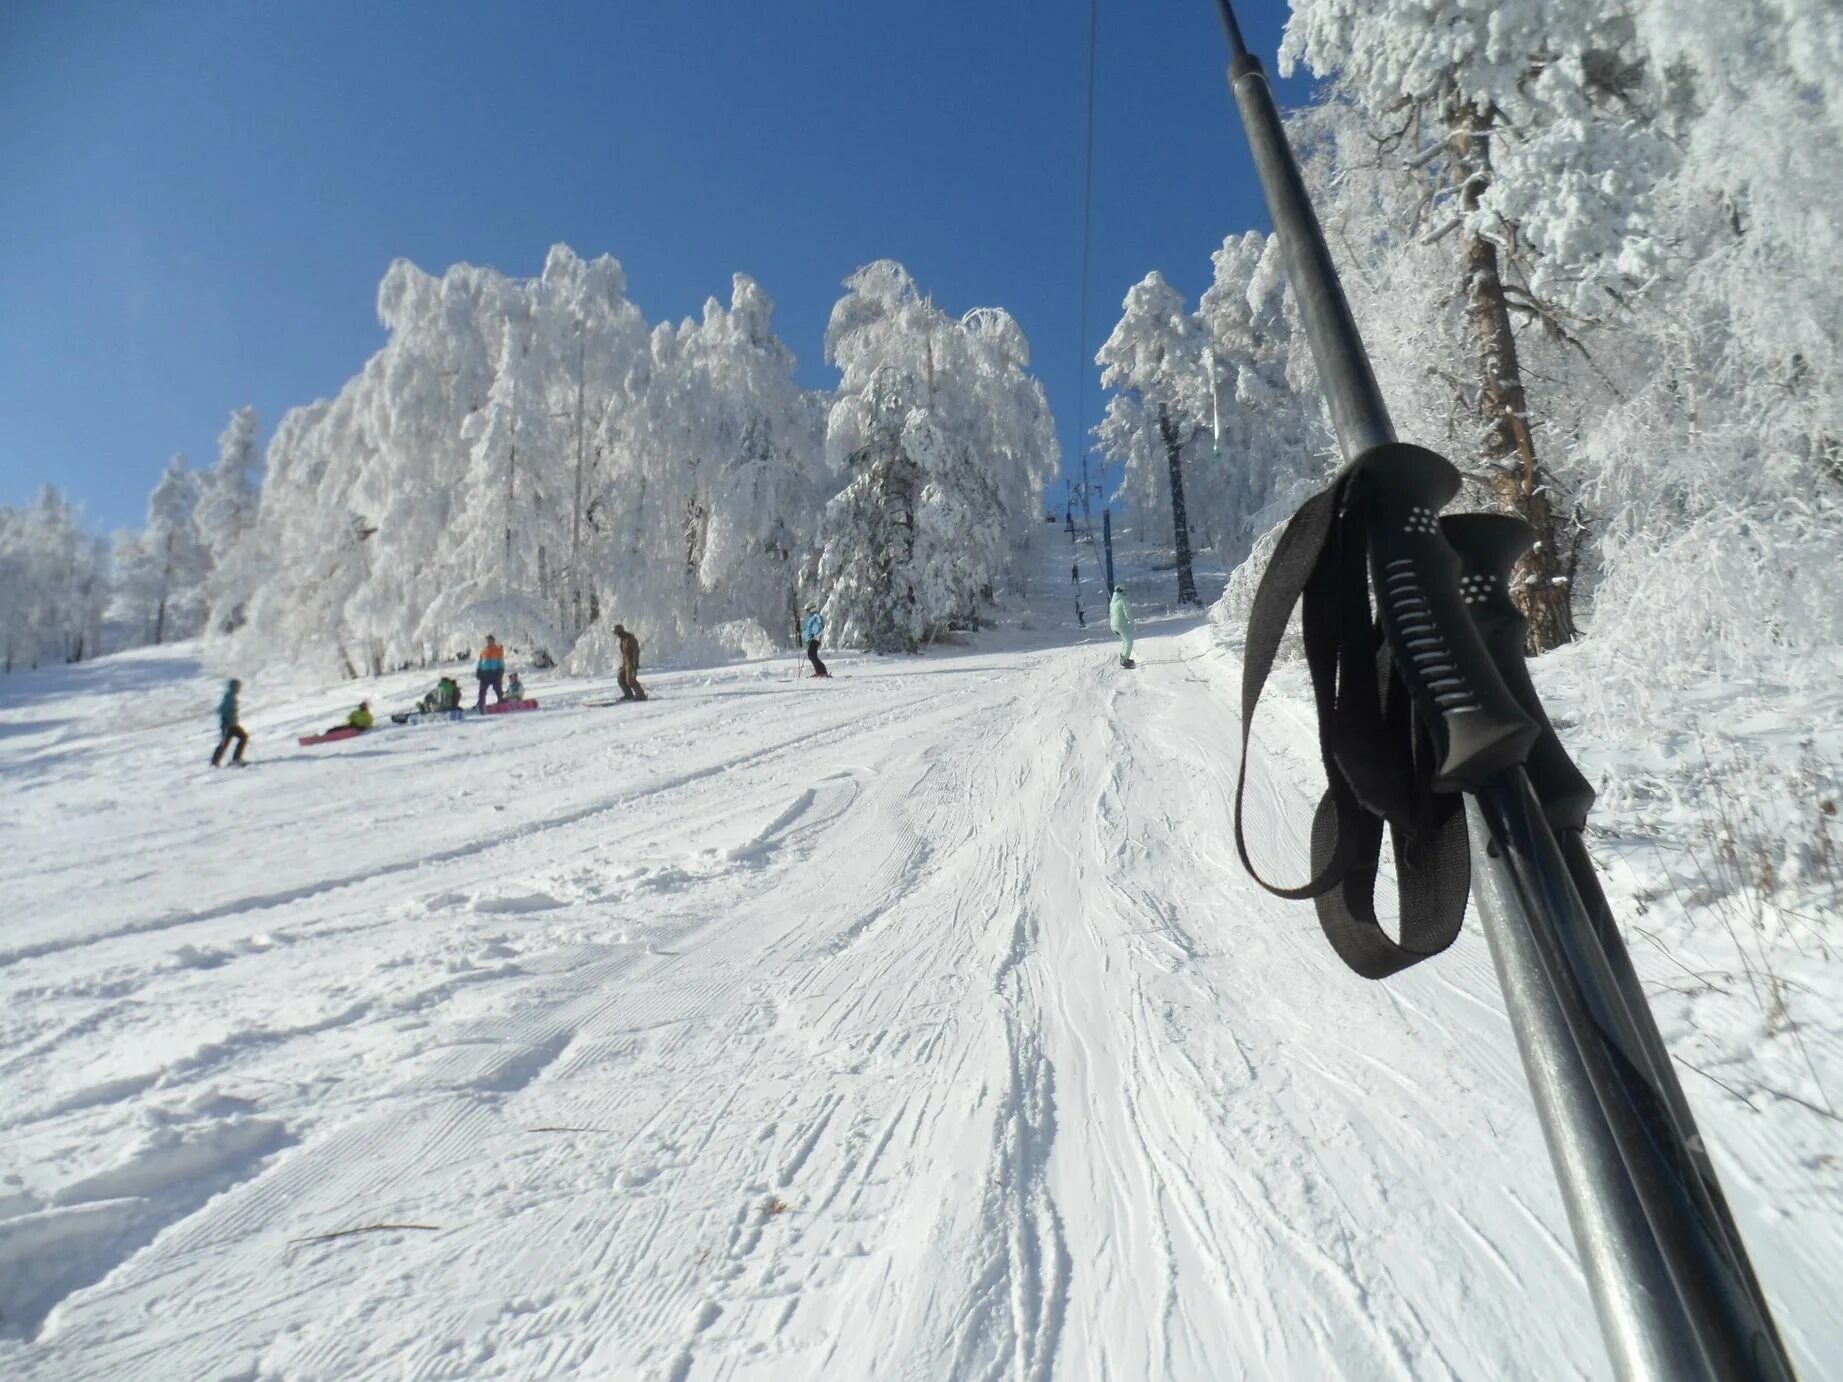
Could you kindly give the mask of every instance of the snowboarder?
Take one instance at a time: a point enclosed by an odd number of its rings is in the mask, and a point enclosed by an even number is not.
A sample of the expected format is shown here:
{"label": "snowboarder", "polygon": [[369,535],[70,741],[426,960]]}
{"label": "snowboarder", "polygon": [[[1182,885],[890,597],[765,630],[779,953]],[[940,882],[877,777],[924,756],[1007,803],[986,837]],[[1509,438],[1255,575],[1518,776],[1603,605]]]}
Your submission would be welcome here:
{"label": "snowboarder", "polygon": [[235,679],[230,679],[218,707],[220,740],[210,760],[213,767],[220,766],[223,754],[234,738],[237,742],[230,764],[237,766],[244,766],[244,753],[248,743],[248,733],[240,726],[238,698],[241,682]]}
{"label": "snowboarder", "polygon": [[518,672],[511,672],[506,687],[506,698],[515,703],[520,702],[524,699],[524,691]]}
{"label": "snowboarder", "polygon": [[327,733],[335,733],[348,729],[355,729],[362,732],[370,729],[375,721],[367,701],[361,701],[358,707],[350,713],[344,722],[333,727]]}
{"label": "snowboarder", "polygon": [[439,679],[437,686],[417,703],[417,712],[424,714],[457,711],[460,707],[460,690],[458,684],[450,677],[445,676]]}
{"label": "snowboarder", "polygon": [[1110,627],[1119,635],[1121,641],[1120,663],[1123,668],[1132,669],[1135,665],[1132,656],[1134,638],[1133,623],[1124,585],[1115,586],[1109,610]]}
{"label": "snowboarder", "polygon": [[620,624],[616,624],[614,628],[621,651],[621,667],[618,677],[623,700],[644,700],[648,698],[637,678],[639,659],[639,645],[637,637]]}
{"label": "snowboarder", "polygon": [[477,712],[483,713],[486,705],[486,693],[490,686],[497,704],[505,700],[502,682],[504,671],[504,649],[496,642],[496,635],[490,632],[479,655],[476,667],[476,676],[478,683]]}
{"label": "snowboarder", "polygon": [[819,649],[824,630],[824,619],[815,605],[808,605],[802,633],[806,642],[806,652],[812,666],[814,677],[829,677],[829,672],[819,655]]}

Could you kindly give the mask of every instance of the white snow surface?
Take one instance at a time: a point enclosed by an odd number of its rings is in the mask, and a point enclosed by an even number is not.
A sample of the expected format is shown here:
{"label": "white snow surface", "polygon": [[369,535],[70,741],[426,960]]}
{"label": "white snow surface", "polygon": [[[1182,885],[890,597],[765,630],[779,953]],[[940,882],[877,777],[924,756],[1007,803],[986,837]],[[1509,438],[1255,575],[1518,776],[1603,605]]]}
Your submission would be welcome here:
{"label": "white snow surface", "polygon": [[[1104,629],[1067,627],[1067,586],[1045,577],[1016,625],[914,658],[832,657],[835,681],[796,680],[794,659],[650,673],[651,702],[604,707],[611,685],[527,675],[539,713],[404,727],[309,750],[295,736],[333,723],[361,693],[379,708],[411,702],[433,673],[309,689],[256,679],[243,690],[254,768],[208,770],[217,689],[188,645],[0,680],[0,1128],[0,1373],[10,1378],[1604,1378],[1609,1370],[1481,934],[1383,985],[1347,974],[1303,906],[1268,898],[1241,873],[1231,835],[1240,668],[1216,628],[1158,606],[1170,575],[1135,579],[1139,670],[1115,669]],[[1685,1075],[1781,1325],[1805,1378],[1843,1377],[1843,1214],[1836,1128],[1794,1101],[1736,1099]],[[1248,776],[1251,847],[1274,874],[1302,878],[1316,757],[1305,707],[1284,699],[1263,714]],[[1659,1012],[1673,1046],[1712,1011],[1688,998]],[[1837,1003],[1810,1035],[1835,1076]],[[1646,978],[1677,972],[1660,945],[1634,951]]]}

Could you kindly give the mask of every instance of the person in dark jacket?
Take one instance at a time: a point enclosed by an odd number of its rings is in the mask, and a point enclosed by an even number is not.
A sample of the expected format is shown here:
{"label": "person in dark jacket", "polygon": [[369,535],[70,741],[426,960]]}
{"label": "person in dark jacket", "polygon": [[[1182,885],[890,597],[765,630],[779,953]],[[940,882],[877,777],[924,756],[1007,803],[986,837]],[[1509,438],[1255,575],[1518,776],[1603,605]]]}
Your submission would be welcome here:
{"label": "person in dark jacket", "polygon": [[614,628],[621,651],[621,667],[618,677],[623,700],[644,700],[648,697],[637,679],[639,660],[639,645],[637,637],[620,624],[616,624]]}
{"label": "person in dark jacket", "polygon": [[223,755],[234,738],[236,747],[230,763],[234,766],[242,766],[249,736],[240,725],[238,700],[241,684],[237,679],[230,679],[218,707],[218,717],[220,729],[220,740],[211,758],[211,766],[220,766]]}
{"label": "person in dark jacket", "polygon": [[477,712],[484,712],[488,687],[492,689],[496,704],[504,701],[503,680],[505,667],[504,650],[498,643],[494,634],[489,632],[477,661],[476,676],[478,684]]}

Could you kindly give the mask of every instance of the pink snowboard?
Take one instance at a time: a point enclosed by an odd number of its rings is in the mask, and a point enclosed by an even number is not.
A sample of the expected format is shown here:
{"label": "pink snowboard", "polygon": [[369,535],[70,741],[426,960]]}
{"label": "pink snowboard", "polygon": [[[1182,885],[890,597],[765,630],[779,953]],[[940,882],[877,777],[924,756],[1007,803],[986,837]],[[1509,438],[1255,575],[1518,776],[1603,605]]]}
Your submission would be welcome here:
{"label": "pink snowboard", "polygon": [[366,732],[354,727],[342,727],[322,734],[299,737],[298,743],[303,746],[310,746],[352,738]]}

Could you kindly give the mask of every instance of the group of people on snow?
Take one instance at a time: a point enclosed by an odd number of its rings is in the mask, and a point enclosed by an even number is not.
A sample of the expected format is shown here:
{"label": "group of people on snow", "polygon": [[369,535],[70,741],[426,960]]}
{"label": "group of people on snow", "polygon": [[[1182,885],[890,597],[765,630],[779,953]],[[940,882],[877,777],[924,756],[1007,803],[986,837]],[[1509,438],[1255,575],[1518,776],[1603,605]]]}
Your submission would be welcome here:
{"label": "group of people on snow", "polygon": [[[489,689],[496,704],[523,702],[524,689],[516,670],[507,677],[505,651],[493,633],[489,632],[476,660],[477,694],[475,712],[485,713]],[[241,681],[230,679],[218,707],[219,741],[210,759],[213,768],[221,765],[226,750],[235,744],[231,765],[244,766],[249,737],[240,724],[239,701]],[[613,626],[620,650],[620,666],[617,678],[624,700],[643,701],[649,698],[639,680],[640,645],[637,636],[620,623]],[[416,704],[414,714],[461,713],[463,693],[454,677],[445,675]],[[816,605],[809,605],[800,629],[814,676],[827,678],[830,674],[818,653],[826,624]],[[362,702],[328,733],[370,730],[376,721],[367,700]],[[393,717],[407,721],[408,713]]]}
{"label": "group of people on snow", "polygon": [[[515,704],[524,700],[524,690],[518,673],[514,671],[507,680],[504,650],[493,633],[489,633],[476,661],[477,697],[475,710],[484,714],[488,689],[492,691],[496,704],[509,701]],[[213,767],[221,766],[226,750],[236,744],[229,763],[243,767],[250,735],[240,725],[239,700],[242,682],[230,678],[218,706],[219,740],[210,760]],[[454,677],[443,675],[432,690],[417,701],[414,712],[394,716],[400,721],[407,720],[410,713],[423,714],[447,713],[457,715],[462,711],[462,692]],[[367,701],[361,701],[340,724],[332,727],[327,733],[364,732],[374,727],[375,717]],[[637,668],[638,648],[635,642],[631,662]]]}

